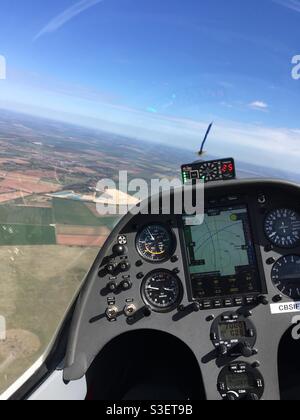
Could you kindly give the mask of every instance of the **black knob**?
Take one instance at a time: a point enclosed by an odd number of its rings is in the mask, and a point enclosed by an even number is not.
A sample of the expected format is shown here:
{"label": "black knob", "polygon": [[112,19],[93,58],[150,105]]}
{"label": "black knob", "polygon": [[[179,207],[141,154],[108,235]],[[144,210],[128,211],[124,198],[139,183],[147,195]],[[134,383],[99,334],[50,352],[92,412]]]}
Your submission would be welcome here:
{"label": "black knob", "polygon": [[266,305],[264,306],[268,305],[269,302],[268,301],[266,297],[262,295],[260,296],[259,296],[257,300],[259,304]]}
{"label": "black knob", "polygon": [[195,312],[199,312],[201,309],[201,304],[198,302],[194,302],[193,304],[193,308]]}
{"label": "black knob", "polygon": [[106,267],[106,268],[109,274],[110,273],[114,273],[115,269],[116,271],[117,265],[117,264],[113,262],[110,262]]}
{"label": "black knob", "polygon": [[151,308],[147,307],[145,307],[143,312],[145,317],[150,317],[152,313],[152,312]]}
{"label": "black knob", "polygon": [[117,245],[114,245],[112,250],[114,255],[119,256],[125,255],[127,252],[127,248],[123,245],[119,244],[115,244]]}
{"label": "black knob", "polygon": [[249,394],[247,399],[250,400],[258,401],[259,399],[258,395],[254,393],[250,393],[252,394]]}
{"label": "black knob", "polygon": [[270,259],[269,257],[266,261],[267,264],[269,265],[273,265],[276,261],[272,256]]}
{"label": "black knob", "polygon": [[136,267],[141,267],[143,265],[143,261],[142,260],[138,260],[136,263]]}
{"label": "black knob", "polygon": [[121,285],[122,289],[127,290],[128,290],[132,287],[132,283],[129,280],[125,280],[121,282]]}
{"label": "black knob", "polygon": [[110,281],[107,285],[107,289],[111,291],[112,292],[114,292],[118,287],[115,281]]}
{"label": "black knob", "polygon": [[226,356],[228,353],[228,349],[226,345],[225,344],[221,344],[218,349],[218,352],[220,356]]}
{"label": "black knob", "polygon": [[130,270],[131,266],[129,262],[128,261],[124,261],[119,264],[119,268],[121,272],[126,272]]}
{"label": "black knob", "polygon": [[240,344],[240,349],[241,355],[242,355],[247,358],[251,357],[253,354],[253,350],[251,346],[246,342]]}
{"label": "black knob", "polygon": [[136,278],[140,280],[144,278],[144,273],[140,272],[141,273],[138,273],[136,277],[138,277]]}

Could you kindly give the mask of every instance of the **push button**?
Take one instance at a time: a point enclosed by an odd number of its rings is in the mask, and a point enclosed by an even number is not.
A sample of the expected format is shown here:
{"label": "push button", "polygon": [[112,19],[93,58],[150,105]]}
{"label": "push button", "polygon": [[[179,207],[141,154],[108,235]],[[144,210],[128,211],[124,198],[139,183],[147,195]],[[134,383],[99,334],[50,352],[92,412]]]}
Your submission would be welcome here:
{"label": "push button", "polygon": [[232,299],[228,298],[229,299],[225,299],[224,305],[225,307],[229,307],[233,306],[233,302]]}
{"label": "push button", "polygon": [[219,300],[214,300],[213,304],[214,306],[214,308],[219,309],[217,308],[222,308],[223,306],[222,300],[217,299]]}
{"label": "push button", "polygon": [[247,305],[253,304],[255,299],[254,298],[253,296],[248,296],[247,298],[246,296],[246,301]]}
{"label": "push button", "polygon": [[212,306],[212,301],[207,300],[209,301],[204,301],[203,304],[203,309],[212,309],[213,305]]}
{"label": "push button", "polygon": [[242,306],[244,301],[243,302],[243,298],[235,298],[234,301],[235,305],[238,306]]}

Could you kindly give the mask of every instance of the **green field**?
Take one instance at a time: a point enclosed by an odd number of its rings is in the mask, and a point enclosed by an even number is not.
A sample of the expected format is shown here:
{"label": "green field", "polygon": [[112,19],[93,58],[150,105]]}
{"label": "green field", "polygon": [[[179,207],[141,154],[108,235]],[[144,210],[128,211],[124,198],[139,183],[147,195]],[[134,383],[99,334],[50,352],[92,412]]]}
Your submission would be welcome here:
{"label": "green field", "polygon": [[54,223],[53,214],[53,210],[50,208],[41,208],[24,206],[6,205],[0,205],[0,224],[19,224],[41,226],[46,226]]}
{"label": "green field", "polygon": [[59,199],[55,198],[53,201],[53,208],[42,208],[19,205],[0,205],[0,246],[47,245],[56,244],[55,224],[63,225],[89,227],[99,227],[104,226],[112,230],[119,218],[115,216],[109,216],[97,217],[84,203],[73,200]]}
{"label": "green field", "polygon": [[113,216],[109,217],[97,217],[83,202],[72,200],[54,198],[53,201],[54,216],[56,224],[66,225],[89,226],[106,226],[111,229],[115,224],[118,218]]}
{"label": "green field", "polygon": [[[0,314],[6,318],[7,323],[8,335],[14,332],[15,338],[11,343],[0,342],[0,393],[6,389],[27,369],[42,355],[48,345],[81,283],[84,277],[91,266],[98,252],[97,248],[68,247],[55,245],[45,246],[33,246],[19,247],[16,255],[11,247],[0,247],[0,259],[3,263],[1,270],[2,278],[0,300]],[[25,342],[25,333],[29,335]],[[36,340],[38,344],[36,348]]]}
{"label": "green field", "polygon": [[0,246],[8,245],[12,246],[31,245],[41,245],[46,244],[50,245],[56,243],[55,227],[51,226],[44,226],[21,224],[12,224],[2,223],[0,226]]}

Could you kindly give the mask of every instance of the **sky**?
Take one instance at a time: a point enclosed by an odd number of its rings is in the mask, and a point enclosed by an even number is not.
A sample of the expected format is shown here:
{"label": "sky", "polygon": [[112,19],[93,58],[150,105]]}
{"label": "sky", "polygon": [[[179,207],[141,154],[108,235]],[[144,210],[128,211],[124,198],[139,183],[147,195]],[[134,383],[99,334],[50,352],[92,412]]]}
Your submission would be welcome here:
{"label": "sky", "polygon": [[207,126],[213,120],[215,124],[209,141],[208,153],[223,156],[233,156],[245,161],[299,172],[298,164],[300,156],[300,80],[292,79],[292,58],[300,53],[300,0],[75,0],[1,0],[0,31],[0,55],[6,59],[6,80],[0,80],[0,107],[78,124],[140,139],[164,143],[197,151]]}

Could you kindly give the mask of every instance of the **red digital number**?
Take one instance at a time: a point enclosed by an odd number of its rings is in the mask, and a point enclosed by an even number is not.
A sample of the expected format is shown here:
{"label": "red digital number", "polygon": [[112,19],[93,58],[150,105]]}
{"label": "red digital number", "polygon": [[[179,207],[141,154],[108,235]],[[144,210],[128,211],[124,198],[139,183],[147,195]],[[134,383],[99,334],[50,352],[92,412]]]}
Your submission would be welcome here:
{"label": "red digital number", "polygon": [[222,173],[224,174],[229,173],[233,173],[234,171],[234,165],[231,163],[227,164],[226,162],[224,165],[223,163],[222,169]]}
{"label": "red digital number", "polygon": [[227,164],[224,164],[222,167],[222,173],[226,173],[227,171]]}

